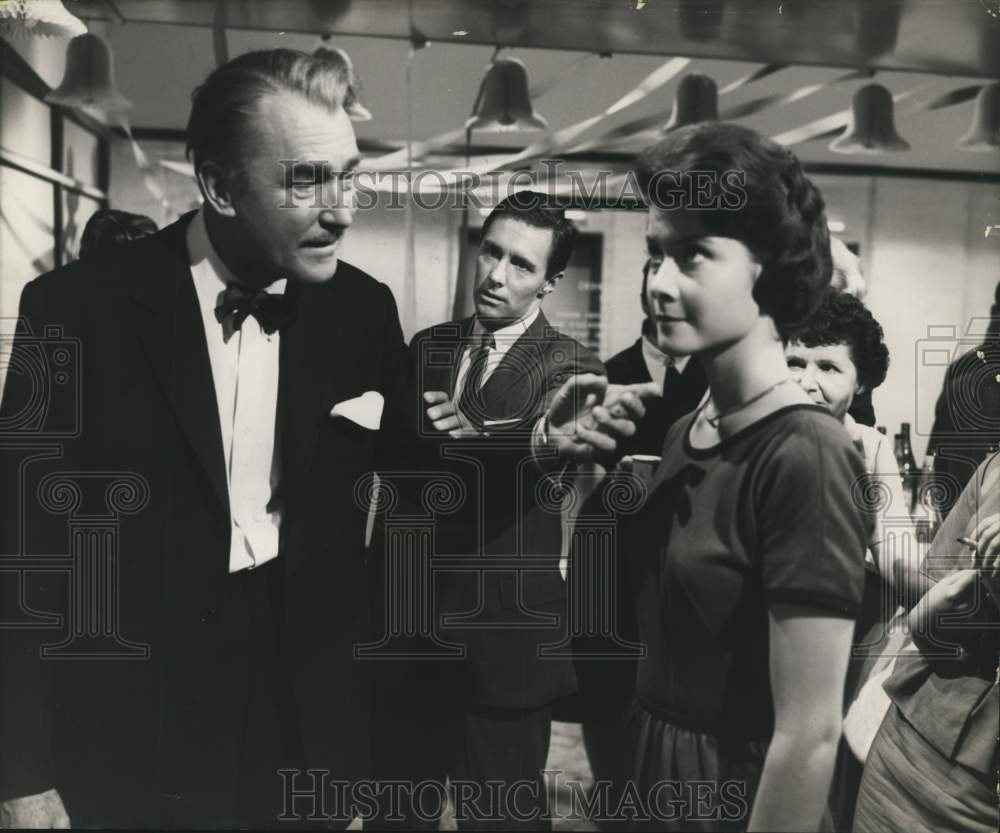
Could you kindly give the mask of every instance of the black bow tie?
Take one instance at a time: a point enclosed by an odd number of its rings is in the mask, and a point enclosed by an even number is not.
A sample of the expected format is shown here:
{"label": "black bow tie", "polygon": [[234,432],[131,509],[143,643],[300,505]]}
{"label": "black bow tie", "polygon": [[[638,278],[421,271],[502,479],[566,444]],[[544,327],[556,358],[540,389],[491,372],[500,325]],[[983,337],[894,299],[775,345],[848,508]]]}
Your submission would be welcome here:
{"label": "black bow tie", "polygon": [[284,294],[269,293],[263,290],[251,295],[239,284],[229,283],[223,295],[222,303],[215,308],[215,316],[221,324],[227,316],[232,315],[233,329],[239,331],[248,316],[255,317],[266,334],[270,334],[288,325],[294,319],[294,308],[290,299]]}

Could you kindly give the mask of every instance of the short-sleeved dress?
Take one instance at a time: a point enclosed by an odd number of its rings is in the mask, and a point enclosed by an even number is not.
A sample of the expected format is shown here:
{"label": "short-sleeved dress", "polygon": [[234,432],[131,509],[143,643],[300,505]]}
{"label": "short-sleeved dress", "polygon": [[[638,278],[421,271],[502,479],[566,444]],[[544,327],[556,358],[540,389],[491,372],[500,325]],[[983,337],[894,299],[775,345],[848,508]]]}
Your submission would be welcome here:
{"label": "short-sleeved dress", "polygon": [[692,449],[688,438],[695,414],[681,419],[667,435],[661,463],[645,506],[625,532],[626,552],[641,561],[637,601],[640,635],[649,653],[639,664],[636,697],[626,722],[626,775],[648,820],[638,817],[633,823],[637,829],[682,830],[742,830],[746,827],[775,719],[769,678],[768,607],[770,603],[794,603],[827,615],[855,618],[862,596],[867,523],[854,497],[864,483],[865,465],[842,425],[820,406],[792,405],[776,411],[710,449]]}

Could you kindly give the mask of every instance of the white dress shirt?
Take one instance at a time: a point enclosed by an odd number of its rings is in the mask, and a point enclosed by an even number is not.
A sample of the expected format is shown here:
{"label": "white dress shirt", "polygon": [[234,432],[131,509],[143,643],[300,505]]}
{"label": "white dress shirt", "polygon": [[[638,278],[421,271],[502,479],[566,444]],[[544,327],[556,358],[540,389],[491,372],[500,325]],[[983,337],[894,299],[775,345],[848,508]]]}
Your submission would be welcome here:
{"label": "white dress shirt", "polygon": [[[194,217],[187,230],[187,242],[191,271],[203,320],[217,402],[229,490],[231,532],[229,562],[229,573],[258,566],[277,557],[282,512],[277,500],[280,466],[276,451],[276,424],[279,370],[279,332],[265,334],[255,316],[248,316],[239,330],[233,330],[231,315],[221,323],[215,318],[215,309],[221,302],[227,283],[239,282],[222,261],[209,240],[202,208]],[[284,293],[286,279],[279,279],[266,288],[267,293]]]}
{"label": "white dress shirt", "polygon": [[[532,313],[512,324],[494,331],[494,347],[490,348],[486,364],[481,379],[480,389],[484,386],[509,350],[534,322],[540,312],[537,307]],[[464,384],[471,364],[473,351],[479,348],[480,341],[486,329],[477,317],[473,329],[469,347],[464,350],[460,364],[454,390],[454,400],[458,401],[464,388]]]}
{"label": "white dress shirt", "polygon": [[683,373],[684,368],[690,359],[690,355],[676,358],[672,357],[660,350],[656,344],[644,335],[642,339],[642,353],[644,361],[651,378],[662,391],[667,370],[672,365],[679,373]]}

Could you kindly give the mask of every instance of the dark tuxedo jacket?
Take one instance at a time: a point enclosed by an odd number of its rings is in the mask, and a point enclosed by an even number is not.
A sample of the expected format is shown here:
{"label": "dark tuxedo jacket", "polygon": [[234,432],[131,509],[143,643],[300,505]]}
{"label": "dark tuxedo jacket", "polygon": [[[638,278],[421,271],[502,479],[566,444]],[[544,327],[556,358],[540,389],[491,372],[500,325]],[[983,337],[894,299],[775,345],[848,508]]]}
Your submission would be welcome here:
{"label": "dark tuxedo jacket", "polygon": [[[64,554],[70,551],[69,517],[37,490],[46,473],[65,472],[91,489],[76,514],[108,512],[102,478],[132,472],[148,492],[146,507],[118,517],[117,589],[118,623],[123,640],[149,647],[146,659],[39,659],[40,643],[58,643],[67,631],[67,576],[61,571],[29,574],[23,601],[35,611],[51,610],[64,618],[53,629],[0,628],[0,798],[31,794],[55,786],[66,796],[110,808],[136,795],[225,802],[240,728],[250,670],[241,626],[219,634],[215,613],[228,573],[230,525],[224,456],[208,352],[185,244],[186,217],[154,236],[125,245],[101,258],[68,264],[27,284],[20,311],[42,349],[27,336],[17,339],[3,401],[3,431],[8,455],[16,444],[41,447],[56,437],[56,458],[3,467],[3,554]],[[343,261],[330,281],[297,287],[297,319],[281,332],[278,428],[283,511],[280,550],[291,675],[307,762],[344,779],[366,775],[370,691],[367,668],[351,658],[354,644],[371,638],[364,541],[365,511],[355,498],[355,482],[374,466],[382,436],[397,429],[408,367],[396,306],[388,288]],[[386,398],[381,432],[328,416],[332,405],[372,389]],[[10,571],[1,574],[4,622],[28,619],[17,595],[23,583]],[[70,345],[69,376],[58,376],[56,347]]]}
{"label": "dark tuxedo jacket", "polygon": [[[465,702],[504,708],[534,708],[574,689],[575,681],[570,660],[539,655],[540,646],[562,642],[566,633],[565,585],[558,568],[562,537],[560,507],[554,495],[557,467],[549,466],[547,475],[531,456],[531,432],[558,390],[573,373],[604,373],[600,361],[581,344],[553,329],[541,312],[526,332],[513,344],[482,389],[489,435],[457,440],[437,432],[426,418],[423,391],[443,391],[456,398],[455,379],[475,321],[471,318],[442,324],[416,334],[410,345],[416,385],[412,400],[412,417],[421,426],[417,457],[421,470],[450,472],[463,483],[465,498],[458,510],[438,517],[433,557],[462,556],[481,558],[486,567],[436,573],[434,615],[437,637],[463,648],[464,660],[423,663],[419,670]],[[497,560],[507,557],[525,565],[503,565]],[[464,614],[464,621],[449,621],[449,617]]]}
{"label": "dark tuxedo jacket", "polygon": [[[697,357],[692,357],[674,384],[668,383],[662,399],[646,401],[646,414],[637,426],[637,430],[631,439],[624,444],[623,449],[626,454],[639,454],[660,455],[667,430],[681,416],[694,410],[700,402],[707,388],[707,380],[703,369]],[[631,384],[652,381],[642,353],[642,337],[632,345],[614,356],[606,362],[609,382],[619,384]]]}

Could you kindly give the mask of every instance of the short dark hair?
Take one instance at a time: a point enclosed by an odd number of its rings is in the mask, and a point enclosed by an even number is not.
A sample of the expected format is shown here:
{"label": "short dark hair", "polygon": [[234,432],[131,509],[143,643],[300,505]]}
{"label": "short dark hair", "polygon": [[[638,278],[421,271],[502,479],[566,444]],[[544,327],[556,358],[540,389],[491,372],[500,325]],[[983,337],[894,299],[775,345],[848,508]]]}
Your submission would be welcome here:
{"label": "short dark hair", "polygon": [[807,347],[846,344],[858,373],[858,382],[868,391],[874,390],[885,380],[889,364],[889,352],[884,342],[883,328],[861,301],[855,297],[830,288],[823,296],[820,306],[802,329],[793,338]]}
{"label": "short dark hair", "polygon": [[88,220],[81,235],[79,253],[81,258],[101,253],[114,246],[156,233],[158,228],[155,222],[147,216],[113,209],[99,209]]}
{"label": "short dark hair", "polygon": [[577,230],[574,224],[566,218],[564,210],[556,205],[548,195],[528,190],[523,190],[510,195],[496,205],[483,223],[481,235],[485,236],[493,222],[499,217],[507,216],[537,228],[552,230],[552,243],[546,267],[546,277],[563,272],[569,261],[577,235]]}
{"label": "short dark hair", "polygon": [[[763,268],[754,286],[753,296],[763,312],[771,316],[783,338],[789,338],[817,307],[832,275],[829,235],[823,200],[817,188],[806,176],[797,158],[782,146],[745,127],[729,123],[709,122],[678,128],[642,153],[637,162],[637,179],[649,204],[665,207],[676,201],[679,189],[695,183],[701,190],[708,183],[707,208],[684,205],[698,211],[712,234],[742,241]],[[742,194],[726,191],[726,182],[742,187]]]}
{"label": "short dark hair", "polygon": [[319,57],[287,48],[247,52],[216,68],[192,94],[192,107],[187,128],[187,152],[197,170],[204,161],[213,161],[229,171],[243,172],[246,144],[254,135],[253,126],[260,100],[267,95],[285,91],[297,93],[314,103],[336,110],[343,106],[354,77],[350,65],[337,50],[325,50]]}

